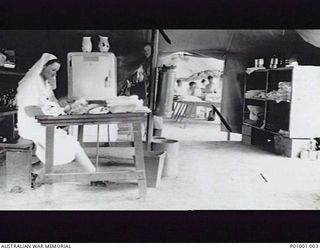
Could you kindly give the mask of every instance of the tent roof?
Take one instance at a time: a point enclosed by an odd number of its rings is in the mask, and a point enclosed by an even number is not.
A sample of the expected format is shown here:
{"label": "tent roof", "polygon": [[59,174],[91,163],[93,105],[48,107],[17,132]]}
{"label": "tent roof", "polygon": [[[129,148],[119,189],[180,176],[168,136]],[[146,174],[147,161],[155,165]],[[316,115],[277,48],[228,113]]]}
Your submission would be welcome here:
{"label": "tent roof", "polygon": [[163,37],[160,38],[159,45],[159,49],[160,53],[170,53],[180,51],[190,51],[206,54],[225,54],[226,52],[231,53],[247,53],[264,50],[266,51],[272,48],[276,48],[280,46],[284,36],[292,35],[296,31],[292,30],[287,30],[285,31],[280,29],[274,30],[200,30],[175,30],[165,30],[165,32],[171,40],[171,45],[166,42]]}

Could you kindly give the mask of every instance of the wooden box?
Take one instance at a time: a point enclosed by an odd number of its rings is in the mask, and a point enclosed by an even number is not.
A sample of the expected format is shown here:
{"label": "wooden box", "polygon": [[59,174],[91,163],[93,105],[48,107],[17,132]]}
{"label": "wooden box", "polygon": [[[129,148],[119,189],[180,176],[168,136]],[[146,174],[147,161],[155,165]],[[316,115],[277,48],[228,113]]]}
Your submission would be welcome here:
{"label": "wooden box", "polygon": [[247,135],[244,135],[243,133],[242,138],[242,143],[250,145],[252,144],[252,137]]}
{"label": "wooden box", "polygon": [[310,139],[293,139],[285,137],[279,135],[275,135],[274,138],[274,147],[275,153],[289,157],[299,157],[302,150],[310,143]]}
{"label": "wooden box", "polygon": [[247,125],[242,125],[242,135],[252,136],[252,127]]}

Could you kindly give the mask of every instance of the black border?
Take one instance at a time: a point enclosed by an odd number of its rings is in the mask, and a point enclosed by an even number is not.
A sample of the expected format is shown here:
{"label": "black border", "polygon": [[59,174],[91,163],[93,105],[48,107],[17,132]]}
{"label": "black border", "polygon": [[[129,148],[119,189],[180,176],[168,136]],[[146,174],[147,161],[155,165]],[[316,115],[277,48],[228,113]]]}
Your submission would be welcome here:
{"label": "black border", "polygon": [[213,28],[228,29],[273,28],[279,29],[288,28],[318,28],[320,23],[319,18],[320,3],[314,0],[263,0],[191,0],[134,0],[130,1],[124,0],[58,0],[54,1],[32,0],[0,0],[0,27],[8,29],[114,29],[178,28],[197,29]]}
{"label": "black border", "polygon": [[[1,211],[0,216],[0,242],[236,242],[319,242],[320,222],[320,214],[316,211],[167,211],[99,211],[95,212],[81,211]],[[320,27],[319,8],[316,1],[308,0],[273,1],[215,0],[188,1],[179,0],[145,1],[105,0],[77,1],[73,0],[61,1],[9,0],[1,0],[0,7],[0,29],[136,29],[157,28],[232,29],[275,28],[279,29],[316,28]]]}
{"label": "black border", "polygon": [[241,242],[250,243],[312,242],[319,242],[319,232],[320,228],[319,213],[307,211],[184,211],[99,211],[95,212],[83,211],[23,211],[19,212],[0,212],[0,242],[49,242],[88,243],[139,242],[145,243],[154,242],[160,243],[177,242],[228,243],[237,243]]}

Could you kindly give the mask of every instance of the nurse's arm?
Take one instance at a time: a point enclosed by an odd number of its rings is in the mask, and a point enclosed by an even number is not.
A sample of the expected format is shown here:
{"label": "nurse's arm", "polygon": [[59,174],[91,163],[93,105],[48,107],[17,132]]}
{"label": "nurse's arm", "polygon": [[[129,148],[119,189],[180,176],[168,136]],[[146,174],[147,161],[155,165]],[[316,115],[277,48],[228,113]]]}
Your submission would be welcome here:
{"label": "nurse's arm", "polygon": [[44,114],[39,106],[28,106],[24,108],[24,109],[26,113],[29,117],[34,117],[40,115],[44,115]]}

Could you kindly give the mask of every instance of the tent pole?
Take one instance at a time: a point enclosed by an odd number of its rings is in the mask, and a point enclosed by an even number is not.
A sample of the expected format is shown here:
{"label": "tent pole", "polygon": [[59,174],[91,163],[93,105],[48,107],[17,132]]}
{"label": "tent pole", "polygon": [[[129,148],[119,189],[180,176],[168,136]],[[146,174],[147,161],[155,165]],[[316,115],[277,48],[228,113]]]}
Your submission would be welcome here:
{"label": "tent pole", "polygon": [[153,112],[155,108],[155,95],[157,83],[157,68],[158,56],[159,36],[159,30],[152,30],[153,53],[152,57],[151,70],[151,72],[150,91],[149,96],[149,107],[152,112],[148,114],[147,121],[147,135],[146,133],[147,149],[150,150],[151,148],[151,142],[153,134]]}
{"label": "tent pole", "polygon": [[226,51],[228,54],[228,52],[231,48],[233,40],[235,35],[235,31],[232,31],[231,37],[229,43],[228,42],[228,47],[227,47]]}

